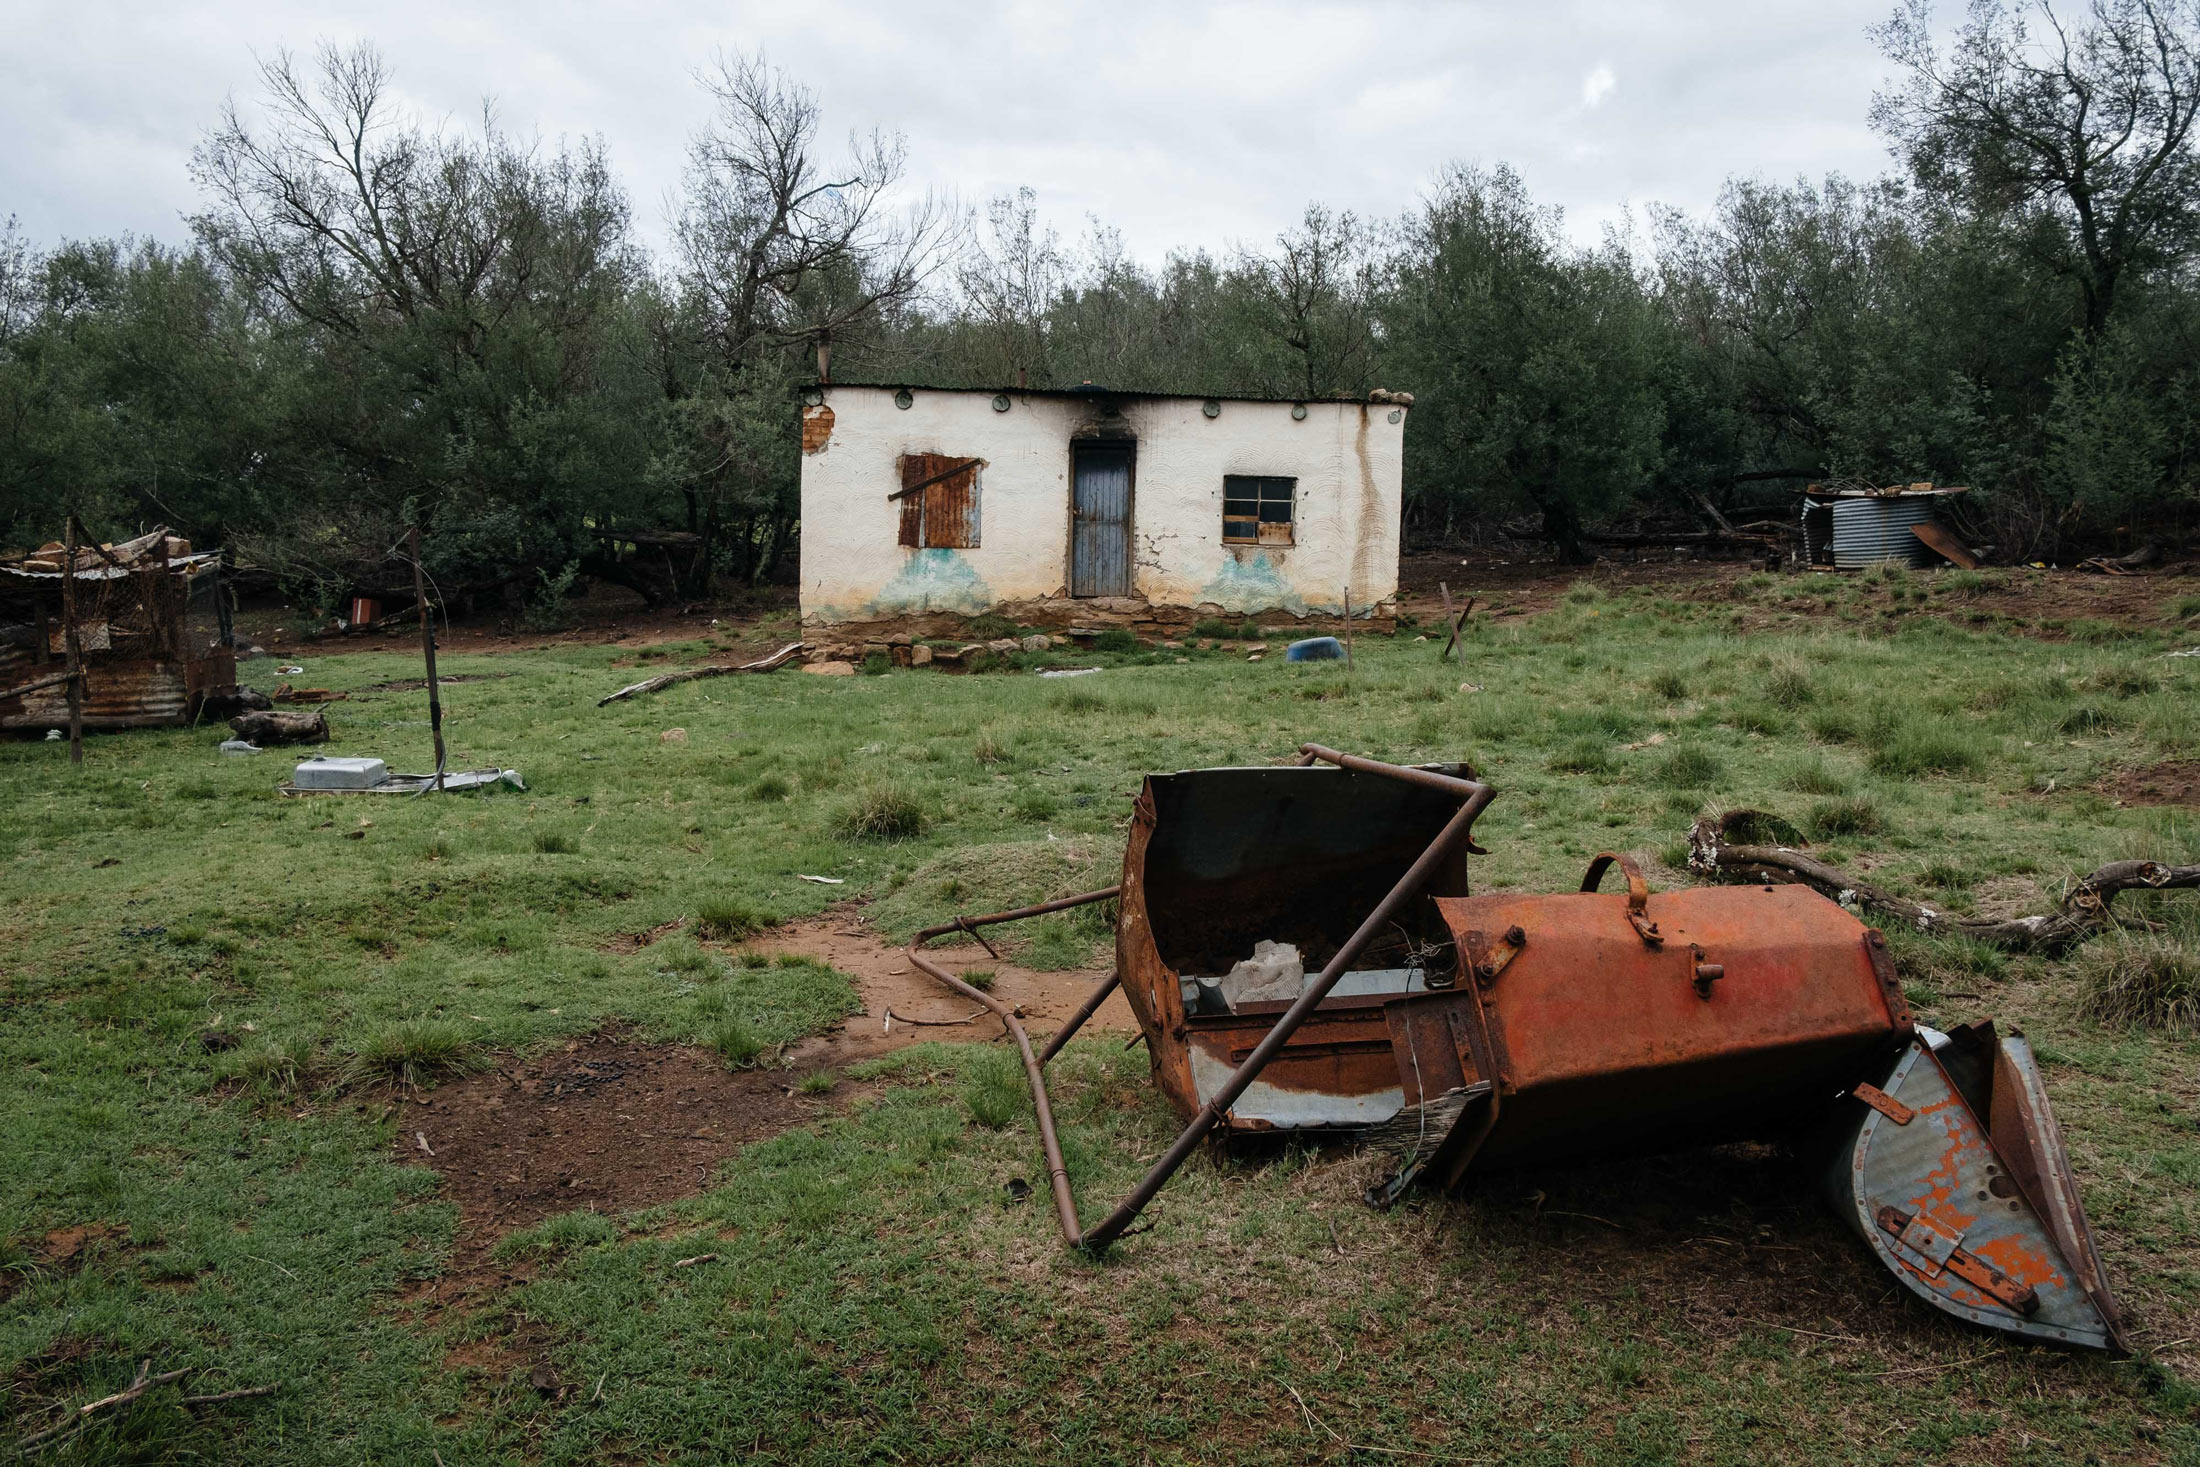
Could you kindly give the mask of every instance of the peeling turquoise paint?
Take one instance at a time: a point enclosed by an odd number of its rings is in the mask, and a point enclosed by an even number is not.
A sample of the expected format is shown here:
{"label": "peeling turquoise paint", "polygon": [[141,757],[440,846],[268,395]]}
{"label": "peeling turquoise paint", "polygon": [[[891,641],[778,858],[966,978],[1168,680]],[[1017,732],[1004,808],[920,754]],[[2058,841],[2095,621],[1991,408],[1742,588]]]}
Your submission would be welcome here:
{"label": "peeling turquoise paint", "polygon": [[951,548],[926,548],[913,551],[900,573],[880,591],[865,610],[875,615],[941,611],[968,614],[980,614],[993,606],[997,599],[966,558]]}
{"label": "peeling turquoise paint", "polygon": [[1199,598],[1202,603],[1214,603],[1229,612],[1249,612],[1281,608],[1301,615],[1307,610],[1303,599],[1291,588],[1266,552],[1259,552],[1243,560],[1234,554],[1225,558],[1218,573],[1203,587]]}

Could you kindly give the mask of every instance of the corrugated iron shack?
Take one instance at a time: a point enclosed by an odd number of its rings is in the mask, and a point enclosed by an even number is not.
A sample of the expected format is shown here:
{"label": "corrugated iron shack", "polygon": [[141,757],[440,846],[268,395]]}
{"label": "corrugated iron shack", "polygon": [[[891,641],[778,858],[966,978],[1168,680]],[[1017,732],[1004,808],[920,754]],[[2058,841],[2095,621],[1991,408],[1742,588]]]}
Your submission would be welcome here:
{"label": "corrugated iron shack", "polygon": [[220,553],[194,553],[188,542],[158,530],[123,543],[79,547],[73,568],[59,543],[0,562],[0,729],[42,731],[68,724],[63,578],[73,573],[77,632],[84,673],[83,724],[90,730],[189,724],[208,694],[234,691],[236,674],[225,605],[219,594]]}
{"label": "corrugated iron shack", "polygon": [[1802,516],[1806,563],[1850,570],[1891,563],[1908,566],[1939,564],[1945,553],[1942,547],[1950,538],[1939,524],[1939,514],[1966,488],[1916,483],[1884,487],[1811,484],[1805,488]]}

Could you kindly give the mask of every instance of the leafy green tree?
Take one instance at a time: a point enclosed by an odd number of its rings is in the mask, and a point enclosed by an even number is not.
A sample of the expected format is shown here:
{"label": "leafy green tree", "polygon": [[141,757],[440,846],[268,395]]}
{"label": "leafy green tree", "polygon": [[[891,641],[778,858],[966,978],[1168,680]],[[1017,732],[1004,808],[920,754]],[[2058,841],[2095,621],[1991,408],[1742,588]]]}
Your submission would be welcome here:
{"label": "leafy green tree", "polygon": [[1535,205],[1518,175],[1504,166],[1489,171],[1456,165],[1443,176],[1418,215],[1408,221],[1383,322],[1394,369],[1417,392],[1413,427],[1405,442],[1414,497],[1458,504],[1521,504],[1533,510],[1563,559],[1577,564],[1590,558],[1583,536],[1588,520],[1613,510],[1649,481],[1661,453],[1662,407],[1653,375],[1657,344],[1652,313],[1629,260],[1615,249],[1580,254],[1566,248],[1556,211]]}

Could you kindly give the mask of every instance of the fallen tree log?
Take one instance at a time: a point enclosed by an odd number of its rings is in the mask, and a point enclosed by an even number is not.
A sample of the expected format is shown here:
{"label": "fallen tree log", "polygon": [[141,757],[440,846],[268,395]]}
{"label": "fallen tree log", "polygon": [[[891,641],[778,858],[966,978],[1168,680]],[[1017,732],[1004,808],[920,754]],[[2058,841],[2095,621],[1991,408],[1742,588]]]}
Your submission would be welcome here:
{"label": "fallen tree log", "polygon": [[281,711],[249,711],[228,720],[229,726],[239,738],[262,746],[326,742],[330,736],[325,711],[317,708],[311,712]]}
{"label": "fallen tree log", "polygon": [[734,674],[770,672],[783,665],[807,647],[808,643],[800,641],[787,645],[765,657],[745,664],[733,665],[712,665],[669,672],[623,687],[599,700],[598,707],[646,693],[652,693],[677,684],[700,679]]}
{"label": "fallen tree log", "polygon": [[2200,889],[2200,865],[2171,866],[2151,861],[2118,861],[2103,865],[2073,885],[2053,912],[2005,919],[1964,918],[1888,892],[1788,845],[1730,842],[1729,833],[1778,822],[1756,811],[1734,811],[1717,818],[1700,818],[1690,830],[1690,867],[1699,873],[1745,882],[1802,882],[1846,906],[1887,918],[1921,932],[1961,935],[2006,950],[2058,956],[2115,925],[2110,906],[2118,893],[2135,890]]}

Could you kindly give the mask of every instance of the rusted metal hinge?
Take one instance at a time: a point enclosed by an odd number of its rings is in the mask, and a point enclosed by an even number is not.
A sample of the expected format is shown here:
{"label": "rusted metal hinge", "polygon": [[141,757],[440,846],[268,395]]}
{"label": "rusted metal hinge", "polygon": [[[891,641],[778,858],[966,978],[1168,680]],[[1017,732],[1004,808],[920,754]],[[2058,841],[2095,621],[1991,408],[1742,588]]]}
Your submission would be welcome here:
{"label": "rusted metal hinge", "polygon": [[1913,1120],[1917,1112],[1868,1082],[1861,1082],[1852,1087],[1851,1094],[1860,1101],[1885,1116],[1897,1125],[1907,1125]]}
{"label": "rusted metal hinge", "polygon": [[1895,1239],[1905,1252],[1922,1261],[1922,1270],[1928,1278],[1936,1278],[1948,1271],[2020,1314],[2030,1315],[2040,1307],[2037,1292],[1961,1246],[1963,1233],[1952,1233],[1922,1213],[1910,1214],[1890,1205],[1880,1206],[1876,1219],[1880,1228]]}
{"label": "rusted metal hinge", "polygon": [[1706,952],[1700,944],[1690,944],[1693,963],[1693,983],[1699,997],[1708,1000],[1712,995],[1712,985],[1725,976],[1723,964],[1705,962]]}

